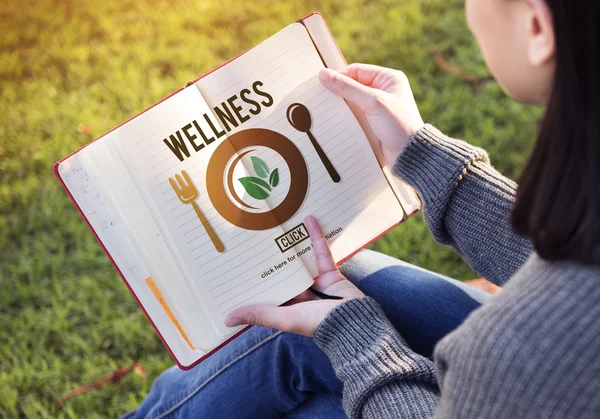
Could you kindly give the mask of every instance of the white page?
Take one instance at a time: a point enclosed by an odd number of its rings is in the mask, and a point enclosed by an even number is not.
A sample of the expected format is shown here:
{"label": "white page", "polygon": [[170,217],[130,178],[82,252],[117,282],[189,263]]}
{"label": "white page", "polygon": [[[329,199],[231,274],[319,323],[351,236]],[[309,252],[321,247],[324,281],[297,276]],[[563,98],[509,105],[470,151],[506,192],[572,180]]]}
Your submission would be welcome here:
{"label": "white page", "polygon": [[[192,87],[186,89],[149,110],[121,128],[119,142],[135,170],[135,175],[140,183],[139,189],[148,195],[155,217],[164,228],[163,235],[172,248],[176,258],[195,288],[197,298],[201,298],[213,320],[215,328],[223,336],[231,334],[231,329],[225,326],[223,320],[228,313],[243,304],[280,304],[301,292],[311,284],[310,277],[301,263],[287,266],[268,278],[261,277],[265,267],[279,260],[282,255],[268,243],[282,233],[279,227],[258,231],[240,229],[222,218],[213,207],[207,191],[206,167],[214,149],[225,140],[223,136],[196,152],[190,148],[190,157],[181,161],[168,147],[163,140],[194,120],[205,133],[213,132],[203,115],[211,113],[196,88]],[[224,245],[226,252],[218,253],[191,204],[182,204],[168,181],[184,170],[188,173],[196,187],[198,197],[195,201]],[[193,133],[198,134],[198,130],[194,126]],[[219,126],[213,118],[214,127]],[[200,137],[196,144],[202,143]]]}
{"label": "white page", "polygon": [[[335,231],[344,232],[331,237],[333,256],[338,262],[403,219],[403,211],[387,181],[363,131],[345,102],[322,87],[316,77],[323,64],[304,26],[296,22],[232,62],[196,82],[206,101],[214,108],[258,79],[264,84],[260,87],[272,96],[274,104],[237,127],[231,127],[230,135],[251,128],[264,128],[278,132],[293,142],[300,149],[309,169],[309,192],[300,210],[282,225],[286,231],[300,224],[307,215],[314,215],[319,220],[325,234]],[[340,184],[333,183],[306,135],[291,126],[286,117],[287,106],[298,101],[308,108],[313,118],[311,131],[342,177]],[[289,169],[272,153],[265,153],[264,160],[269,167],[283,166],[281,183],[289,182]],[[282,201],[288,190],[284,187],[269,197],[269,202],[273,208]],[[317,275],[310,250],[302,256],[313,277]],[[300,250],[310,247],[307,239],[296,247]],[[241,102],[242,114],[248,114],[250,106]],[[252,163],[245,156],[242,160],[247,168],[252,167]]]}
{"label": "white page", "polygon": [[[348,104],[357,118],[373,147],[377,157],[383,167],[384,173],[395,193],[400,201],[407,216],[420,209],[421,205],[419,200],[414,190],[400,178],[392,173],[379,149],[378,141],[367,121],[363,112],[353,104]],[[314,42],[327,66],[335,70],[339,70],[345,66],[346,62],[323,18],[320,14],[314,14],[303,21]]]}
{"label": "white page", "polygon": [[[307,136],[291,127],[285,117],[274,115],[269,123],[270,129],[276,129],[293,139],[299,146],[309,166],[310,176],[309,193],[300,211],[282,225],[286,231],[301,223],[306,216],[312,215],[318,220],[325,235],[330,236],[329,240],[334,260],[340,261],[384,232],[403,218],[403,210],[387,181],[366,136],[344,100],[333,94],[319,83],[318,79],[314,77],[298,88],[295,92],[294,102],[303,103],[310,110],[313,120],[311,131],[340,175],[341,180],[338,184],[332,180]],[[313,276],[317,276],[316,264],[313,258],[313,252],[309,251],[302,254],[304,262]],[[297,246],[298,252],[311,246],[308,241]]]}
{"label": "white page", "polygon": [[[197,81],[196,85],[211,108],[216,107],[234,95],[238,95],[245,88],[250,88],[254,82],[258,81],[262,82],[261,89],[272,95],[275,106],[279,105],[297,88],[310,79],[314,77],[323,66],[322,61],[309,36],[303,25],[299,23],[293,23],[236,59]],[[231,130],[232,133],[255,126],[269,115],[273,107],[263,107],[260,113],[238,127]],[[240,112],[244,115],[250,115],[251,105],[242,101],[236,101],[243,108]]]}
{"label": "white page", "polygon": [[[114,215],[106,204],[105,198],[100,192],[99,184],[92,177],[80,160],[80,156],[90,150],[86,149],[68,158],[59,165],[59,173],[73,197],[83,212],[87,220],[109,253],[130,287],[134,291],[144,308],[167,343],[174,356],[182,366],[190,365],[205,353],[198,349],[191,351],[186,343],[148,287],[145,281],[149,274],[141,262],[138,254],[130,242],[124,230],[124,226],[119,224]],[[110,134],[98,142],[97,146],[110,139]]]}

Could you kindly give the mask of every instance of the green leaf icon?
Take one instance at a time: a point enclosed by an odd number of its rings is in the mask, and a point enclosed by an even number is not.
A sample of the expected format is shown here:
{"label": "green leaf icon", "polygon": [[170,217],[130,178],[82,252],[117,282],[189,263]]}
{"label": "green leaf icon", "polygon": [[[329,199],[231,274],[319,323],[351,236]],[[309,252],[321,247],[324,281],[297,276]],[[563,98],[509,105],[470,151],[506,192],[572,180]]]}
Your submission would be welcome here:
{"label": "green leaf icon", "polygon": [[271,190],[268,183],[261,179],[256,177],[244,177],[238,179],[243,186],[247,193],[252,197],[256,199],[263,200],[269,197],[269,193],[267,191]]}
{"label": "green leaf icon", "polygon": [[271,186],[271,187],[275,187],[278,185],[279,181],[278,168],[275,168],[271,173],[270,177],[269,178],[269,182]]}
{"label": "green leaf icon", "polygon": [[259,177],[263,178],[267,178],[269,174],[269,170],[267,164],[261,159],[257,157],[253,156],[251,156],[251,160],[253,165],[254,170]]}

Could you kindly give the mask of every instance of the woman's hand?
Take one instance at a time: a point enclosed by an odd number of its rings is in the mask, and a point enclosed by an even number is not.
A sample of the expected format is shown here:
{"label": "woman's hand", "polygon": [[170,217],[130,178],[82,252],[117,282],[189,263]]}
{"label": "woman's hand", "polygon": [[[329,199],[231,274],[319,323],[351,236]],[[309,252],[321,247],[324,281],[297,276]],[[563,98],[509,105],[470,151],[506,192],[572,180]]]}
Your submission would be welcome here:
{"label": "woman's hand", "polygon": [[394,165],[396,159],[414,133],[424,126],[407,78],[401,71],[367,64],[351,64],[338,72],[328,69],[323,69],[319,74],[319,79],[326,88],[360,108],[365,114],[370,125],[380,142],[383,153],[390,167]]}
{"label": "woman's hand", "polygon": [[363,293],[340,273],[334,261],[327,241],[324,236],[318,223],[313,217],[307,217],[304,221],[310,236],[319,274],[312,288],[321,293],[342,298],[337,300],[319,298],[309,290],[307,290],[281,307],[261,306],[248,306],[237,309],[228,315],[224,323],[230,327],[245,324],[257,325],[274,328],[283,331],[313,337],[318,326],[329,312],[338,305],[349,299],[364,297]]}

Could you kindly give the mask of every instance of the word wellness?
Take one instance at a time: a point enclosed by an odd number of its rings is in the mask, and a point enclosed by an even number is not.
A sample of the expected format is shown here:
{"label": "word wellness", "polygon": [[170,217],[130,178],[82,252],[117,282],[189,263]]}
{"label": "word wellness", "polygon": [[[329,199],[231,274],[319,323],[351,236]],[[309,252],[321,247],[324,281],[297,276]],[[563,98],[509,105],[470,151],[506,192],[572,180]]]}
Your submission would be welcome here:
{"label": "word wellness", "polygon": [[[191,149],[196,153],[223,136],[234,128],[239,126],[254,116],[259,115],[263,108],[267,108],[273,105],[274,101],[272,96],[259,88],[263,86],[262,81],[255,81],[252,85],[252,90],[246,88],[224,101],[220,105],[213,108],[215,114],[224,130],[216,126],[206,112],[203,117],[208,127],[202,128],[196,119],[162,140],[180,161],[190,156],[190,149],[187,144],[191,145]],[[240,101],[250,105],[249,114],[244,114]]]}

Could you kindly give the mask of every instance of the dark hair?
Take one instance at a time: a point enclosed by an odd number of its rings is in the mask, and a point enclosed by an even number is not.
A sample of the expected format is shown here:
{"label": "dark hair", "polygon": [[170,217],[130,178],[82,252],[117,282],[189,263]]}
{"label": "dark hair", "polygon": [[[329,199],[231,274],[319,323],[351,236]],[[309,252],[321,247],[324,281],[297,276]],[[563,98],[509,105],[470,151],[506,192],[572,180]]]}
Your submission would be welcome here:
{"label": "dark hair", "polygon": [[556,70],[553,88],[535,147],[520,180],[516,202],[512,214],[512,224],[517,231],[531,239],[538,254],[546,260],[570,260],[585,264],[600,264],[600,1],[545,0],[553,14],[556,48]]}

